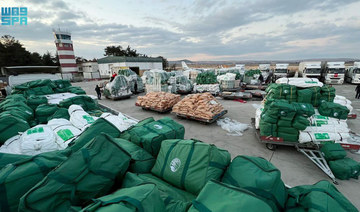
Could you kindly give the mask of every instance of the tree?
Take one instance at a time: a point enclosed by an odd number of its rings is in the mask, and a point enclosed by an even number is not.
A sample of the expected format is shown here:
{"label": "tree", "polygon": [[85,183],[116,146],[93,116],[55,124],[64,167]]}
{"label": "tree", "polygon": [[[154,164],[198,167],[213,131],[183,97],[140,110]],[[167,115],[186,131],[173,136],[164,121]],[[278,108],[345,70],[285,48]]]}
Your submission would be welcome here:
{"label": "tree", "polygon": [[88,60],[82,57],[75,57],[76,63],[78,64],[79,63],[88,62]]}
{"label": "tree", "polygon": [[129,46],[125,49],[121,48],[123,47],[119,45],[120,46],[108,46],[104,49],[105,53],[104,56],[111,56],[109,55],[116,56],[122,56],[133,57],[137,57],[141,55],[137,53],[137,50],[133,49]]}
{"label": "tree", "polygon": [[57,59],[57,54],[56,56],[52,56],[50,52],[48,50],[47,53],[45,53],[42,57],[42,59],[43,65],[48,66],[59,66],[59,63]]}
{"label": "tree", "polygon": [[157,57],[162,59],[162,64],[164,71],[169,65],[168,60],[162,56],[159,56]]}

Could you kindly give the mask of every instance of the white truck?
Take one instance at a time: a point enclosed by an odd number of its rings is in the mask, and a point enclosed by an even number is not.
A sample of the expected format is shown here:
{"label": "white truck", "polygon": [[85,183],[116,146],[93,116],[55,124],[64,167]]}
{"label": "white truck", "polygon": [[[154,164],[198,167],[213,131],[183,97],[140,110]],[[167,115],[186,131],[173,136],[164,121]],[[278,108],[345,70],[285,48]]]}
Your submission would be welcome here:
{"label": "white truck", "polygon": [[235,67],[235,69],[238,69],[241,75],[242,73],[242,76],[245,72],[245,64],[236,64]]}
{"label": "white truck", "polygon": [[320,79],[321,78],[322,62],[320,61],[314,61],[308,62],[304,61],[299,64],[298,71],[298,77],[311,78],[316,78]]}
{"label": "white truck", "polygon": [[354,66],[350,67],[346,70],[345,77],[346,82],[356,84],[360,84],[360,62],[354,62]]}
{"label": "white truck", "polygon": [[284,77],[288,77],[289,71],[288,66],[290,65],[287,63],[280,63],[275,65],[275,68],[273,72],[273,81],[274,81],[280,78]]}
{"label": "white truck", "polygon": [[326,84],[343,84],[345,75],[345,62],[327,62],[323,64],[323,65],[321,77],[322,81]]}

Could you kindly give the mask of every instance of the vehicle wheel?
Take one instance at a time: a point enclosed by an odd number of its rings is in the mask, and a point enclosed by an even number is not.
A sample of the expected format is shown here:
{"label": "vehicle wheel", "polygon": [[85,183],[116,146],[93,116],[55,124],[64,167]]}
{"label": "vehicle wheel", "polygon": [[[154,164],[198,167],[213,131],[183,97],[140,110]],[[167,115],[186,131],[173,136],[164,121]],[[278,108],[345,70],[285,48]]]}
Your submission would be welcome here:
{"label": "vehicle wheel", "polygon": [[266,146],[269,150],[274,151],[276,150],[277,146],[275,144],[267,143]]}

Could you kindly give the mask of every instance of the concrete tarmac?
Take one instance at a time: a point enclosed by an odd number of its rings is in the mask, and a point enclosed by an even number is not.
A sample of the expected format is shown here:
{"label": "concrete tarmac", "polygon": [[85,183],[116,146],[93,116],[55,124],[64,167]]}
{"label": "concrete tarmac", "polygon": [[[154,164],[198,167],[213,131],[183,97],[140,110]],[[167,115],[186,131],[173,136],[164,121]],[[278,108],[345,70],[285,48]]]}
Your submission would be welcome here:
{"label": "concrete tarmac", "polygon": [[[164,114],[160,114],[155,112],[143,110],[135,105],[137,94],[128,99],[115,101],[107,99],[104,96],[99,102],[107,106],[129,115],[140,120],[150,117],[157,119],[167,116],[184,125],[185,129],[185,139],[195,138],[204,142],[214,144],[219,147],[228,150],[233,158],[239,155],[246,155],[263,157],[275,165],[281,171],[283,182],[290,186],[294,186],[308,184],[313,184],[321,180],[332,180],[324,173],[310,160],[306,156],[299,152],[293,147],[280,146],[274,151],[268,150],[264,144],[259,142],[255,135],[255,129],[251,128],[245,131],[242,136],[231,136],[217,124],[206,125],[190,120],[181,119],[170,113]],[[251,124],[251,120],[255,115],[255,108],[252,104],[260,104],[260,101],[249,101],[246,103],[241,103],[229,100],[223,100],[217,96],[217,98],[228,112],[225,116],[238,121],[242,123]],[[360,210],[360,180],[353,179],[349,180],[337,180],[339,184],[335,186]],[[352,101],[352,105],[356,114],[360,117],[360,100],[355,98],[355,89],[356,85],[345,84],[343,85],[335,85],[337,95],[342,95]],[[100,81],[90,81],[88,82],[73,83],[74,86],[80,86],[85,90],[87,94],[96,95],[95,86]],[[360,133],[360,118],[353,120],[348,120],[348,124],[352,131]],[[360,155],[352,153],[348,151],[348,157],[355,159],[356,161],[360,161]],[[138,95],[146,95],[144,92]]]}

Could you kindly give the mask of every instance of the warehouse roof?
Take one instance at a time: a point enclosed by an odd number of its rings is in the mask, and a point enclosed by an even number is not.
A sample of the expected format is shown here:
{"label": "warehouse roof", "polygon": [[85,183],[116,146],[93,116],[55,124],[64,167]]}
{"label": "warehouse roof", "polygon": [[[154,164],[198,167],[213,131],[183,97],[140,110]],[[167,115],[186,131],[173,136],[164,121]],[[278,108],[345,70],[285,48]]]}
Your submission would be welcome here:
{"label": "warehouse roof", "polygon": [[114,56],[108,56],[97,60],[98,64],[110,63],[125,62],[162,62],[162,60],[161,58],[143,57],[132,57]]}

